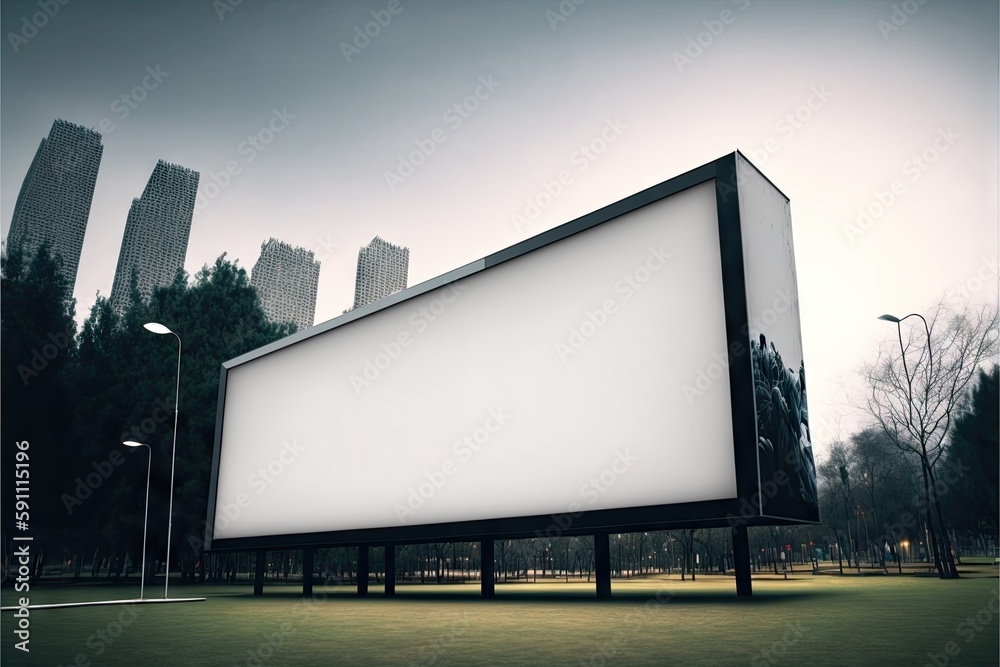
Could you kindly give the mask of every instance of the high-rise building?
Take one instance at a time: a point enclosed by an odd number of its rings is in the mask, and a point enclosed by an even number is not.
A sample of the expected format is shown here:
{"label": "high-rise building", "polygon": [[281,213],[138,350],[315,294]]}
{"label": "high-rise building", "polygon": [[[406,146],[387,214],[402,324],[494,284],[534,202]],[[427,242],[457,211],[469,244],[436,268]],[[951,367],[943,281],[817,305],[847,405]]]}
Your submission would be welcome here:
{"label": "high-rise building", "polygon": [[7,241],[8,249],[19,248],[29,260],[43,243],[47,243],[54,255],[60,259],[62,272],[67,282],[68,296],[73,294],[84,237],[103,151],[101,133],[57,118],[47,137],[42,139],[26,175],[16,202]]}
{"label": "high-rise building", "polygon": [[273,322],[293,322],[299,330],[312,326],[314,321],[320,262],[314,260],[314,253],[300,247],[295,247],[272,238],[262,244],[261,253],[251,272],[251,283],[256,289],[266,316]]}
{"label": "high-rise building", "polygon": [[392,244],[376,236],[368,246],[362,247],[359,251],[356,278],[356,292],[353,308],[355,309],[399,291],[407,288],[409,249]]}
{"label": "high-rise building", "polygon": [[200,173],[178,165],[159,160],[150,177],[141,197],[133,200],[127,219],[110,299],[112,307],[120,313],[130,305],[130,283],[134,272],[139,293],[144,298],[150,296],[154,287],[169,285],[174,279],[178,270],[184,266]]}

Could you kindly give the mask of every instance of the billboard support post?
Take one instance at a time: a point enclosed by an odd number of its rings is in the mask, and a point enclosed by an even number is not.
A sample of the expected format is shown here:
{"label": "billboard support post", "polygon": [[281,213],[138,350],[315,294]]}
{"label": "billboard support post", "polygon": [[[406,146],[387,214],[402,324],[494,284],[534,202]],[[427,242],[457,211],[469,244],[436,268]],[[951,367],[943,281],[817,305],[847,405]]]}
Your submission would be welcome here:
{"label": "billboard support post", "polygon": [[495,544],[493,539],[482,539],[481,544],[481,594],[483,598],[493,598],[495,594],[495,570],[494,566],[495,556],[494,548]]}
{"label": "billboard support post", "polygon": [[599,532],[594,534],[595,548],[595,567],[596,591],[598,599],[611,599],[611,562],[609,536],[608,532]]}
{"label": "billboard support post", "polygon": [[311,597],[313,592],[314,557],[314,552],[313,548],[305,548],[303,551],[303,597]]}
{"label": "billboard support post", "polygon": [[741,523],[732,527],[733,554],[737,592],[737,596],[752,596],[751,572],[750,567],[750,553],[747,526]]}
{"label": "billboard support post", "polygon": [[385,560],[385,577],[384,594],[387,596],[392,596],[395,594],[396,572],[396,544],[384,544]]}
{"label": "billboard support post", "polygon": [[266,561],[266,550],[258,550],[256,553],[256,559],[254,583],[254,595],[263,595],[264,576]]}
{"label": "billboard support post", "polygon": [[369,545],[367,543],[358,545],[358,553],[356,570],[357,582],[357,597],[366,597],[368,593],[369,581]]}

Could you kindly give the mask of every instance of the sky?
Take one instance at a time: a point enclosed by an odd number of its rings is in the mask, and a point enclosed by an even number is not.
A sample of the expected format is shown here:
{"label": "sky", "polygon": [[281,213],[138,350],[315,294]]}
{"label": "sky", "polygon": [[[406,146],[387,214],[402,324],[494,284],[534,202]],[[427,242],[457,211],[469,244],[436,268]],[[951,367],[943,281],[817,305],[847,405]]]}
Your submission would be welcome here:
{"label": "sky", "polygon": [[790,199],[804,354],[810,378],[810,419],[818,454],[865,421],[848,403],[856,369],[893,330],[876,315],[925,312],[941,299],[997,302],[998,6],[988,1],[734,1],[564,0],[474,2],[453,0],[82,2],[53,3],[45,16],[43,2],[10,0],[0,8],[4,39],[0,52],[0,209],[6,238],[19,188],[41,138],[57,117],[102,131],[104,151],[76,282],[77,318],[84,319],[98,294],[109,296],[130,201],[139,196],[159,158],[197,170],[202,178],[185,265],[191,275],[224,253],[249,271],[268,237],[312,250],[322,263],[315,322],[331,319],[352,304],[357,251],[377,235],[410,249],[410,285],[422,282],[739,149]]}

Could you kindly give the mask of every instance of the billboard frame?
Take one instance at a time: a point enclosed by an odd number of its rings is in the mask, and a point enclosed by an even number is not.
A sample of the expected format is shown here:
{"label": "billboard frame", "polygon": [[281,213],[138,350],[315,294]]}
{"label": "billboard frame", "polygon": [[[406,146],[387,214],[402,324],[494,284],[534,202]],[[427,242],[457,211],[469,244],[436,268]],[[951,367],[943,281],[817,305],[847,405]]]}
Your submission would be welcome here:
{"label": "billboard frame", "polygon": [[[757,453],[757,423],[748,332],[748,303],[737,172],[740,154],[744,163],[760,173],[741,153],[734,152],[459,268],[352,311],[222,363],[206,525],[205,550],[211,552],[344,546],[371,544],[401,544],[582,535],[676,529],[819,523],[818,508],[805,506],[793,507],[790,516],[765,515],[762,511],[762,494]],[[613,220],[658,201],[710,181],[714,181],[719,238],[727,350],[730,354],[728,369],[737,496],[726,499],[586,511],[571,514],[552,514],[415,525],[213,539],[223,432],[227,377],[230,369],[334,329]],[[761,174],[787,202],[787,197]]]}

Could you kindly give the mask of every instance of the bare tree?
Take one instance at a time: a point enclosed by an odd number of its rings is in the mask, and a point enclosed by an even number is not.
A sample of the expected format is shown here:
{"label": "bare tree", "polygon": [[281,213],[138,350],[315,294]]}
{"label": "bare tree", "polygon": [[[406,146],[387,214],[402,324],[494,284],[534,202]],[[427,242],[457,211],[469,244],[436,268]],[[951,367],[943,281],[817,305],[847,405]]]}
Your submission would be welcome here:
{"label": "bare tree", "polygon": [[[997,309],[992,304],[954,314],[940,302],[929,314],[929,319],[917,313],[900,317],[885,315],[878,318],[897,324],[898,350],[890,338],[882,342],[876,362],[863,366],[861,372],[868,390],[862,407],[871,415],[896,447],[917,456],[921,464],[925,517],[936,567],[942,578],[958,578],[949,536],[944,521],[935,466],[942,457],[956,412],[981,367],[997,353]],[[923,321],[924,331],[908,326],[904,337],[902,322],[914,316]]]}
{"label": "bare tree", "polygon": [[[822,514],[823,522],[834,531],[837,547],[837,554],[840,574],[844,573],[843,558],[846,552],[848,562],[846,566],[851,567],[851,547],[849,507],[849,494],[845,492],[844,476],[843,472],[848,464],[847,446],[842,442],[835,442],[832,447],[828,459],[817,466],[818,480],[825,501],[822,505],[830,510]],[[842,500],[846,519],[845,524],[848,534],[845,541],[840,528],[840,504]]]}
{"label": "bare tree", "polygon": [[[881,429],[868,428],[851,436],[851,443],[857,472],[861,482],[860,489],[868,498],[877,535],[881,533],[883,526],[879,519],[879,508],[881,497],[882,485],[900,470],[900,457],[906,455],[897,450]],[[892,555],[896,561],[898,572],[902,572],[899,556],[898,537],[889,532],[888,537],[880,536],[874,546],[878,551],[880,565],[885,569],[885,554],[883,543],[888,544]]]}

